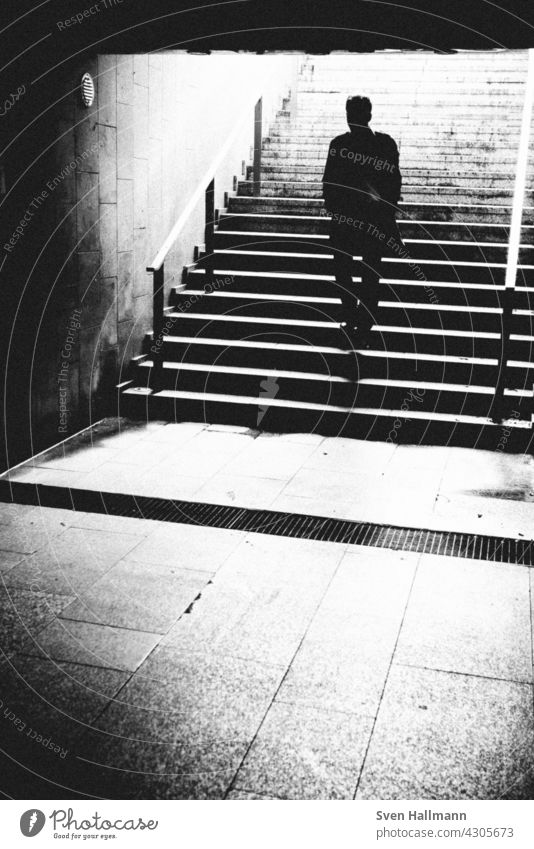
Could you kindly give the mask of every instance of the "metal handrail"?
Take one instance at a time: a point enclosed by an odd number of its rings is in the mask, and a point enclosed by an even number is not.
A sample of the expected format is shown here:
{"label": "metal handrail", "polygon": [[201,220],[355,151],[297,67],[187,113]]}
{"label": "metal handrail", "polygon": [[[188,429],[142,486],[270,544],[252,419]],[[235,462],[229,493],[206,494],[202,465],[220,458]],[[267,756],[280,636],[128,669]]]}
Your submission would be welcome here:
{"label": "metal handrail", "polygon": [[196,189],[154,258],[151,264],[147,266],[147,272],[154,272],[160,269],[166,257],[189,218],[203,194],[214,179],[217,171],[239,134],[245,122],[250,115],[251,107],[262,99],[256,94],[247,104],[224,144],[200,181]]}
{"label": "metal handrail", "polygon": [[254,117],[255,124],[254,133],[254,173],[258,180],[261,169],[261,135],[262,97],[247,100],[247,104],[225,142],[205,173],[183,211],[172,228],[151,264],[147,266],[147,271],[153,274],[153,330],[151,350],[153,357],[153,379],[156,386],[161,385],[163,369],[163,349],[165,338],[165,282],[164,263],[167,256],[202,196],[205,195],[205,255],[203,259],[206,287],[212,282],[214,264],[213,245],[215,221],[215,175],[230,150],[255,104]]}
{"label": "metal handrail", "polygon": [[[152,297],[153,310],[152,319],[152,344],[150,349],[153,355],[153,379],[156,386],[161,385],[163,372],[163,347],[165,339],[165,259],[201,197],[205,195],[205,228],[204,232],[205,252],[204,268],[206,275],[206,284],[211,283],[213,276],[213,236],[215,225],[215,174],[242,129],[244,122],[250,114],[252,103],[247,103],[246,107],[217,155],[196,188],[183,211],[151,263],[146,270],[152,273],[153,292]],[[261,147],[259,153],[255,150],[255,157],[261,154]]]}
{"label": "metal handrail", "polygon": [[208,286],[212,282],[214,265],[215,195],[215,177],[218,170],[242,129],[246,120],[250,118],[251,111],[254,106],[254,135],[253,186],[254,194],[259,194],[261,173],[262,129],[262,107],[265,84],[261,84],[253,96],[247,97],[247,103],[229,135],[200,181],[188,202],[151,263],[147,267],[147,271],[153,274],[153,333],[151,349],[153,356],[153,373],[155,385],[161,385],[163,365],[163,349],[165,338],[165,305],[164,292],[165,282],[164,263],[166,258],[203,194],[205,198],[205,207],[204,256],[202,260],[205,272],[205,282]]}

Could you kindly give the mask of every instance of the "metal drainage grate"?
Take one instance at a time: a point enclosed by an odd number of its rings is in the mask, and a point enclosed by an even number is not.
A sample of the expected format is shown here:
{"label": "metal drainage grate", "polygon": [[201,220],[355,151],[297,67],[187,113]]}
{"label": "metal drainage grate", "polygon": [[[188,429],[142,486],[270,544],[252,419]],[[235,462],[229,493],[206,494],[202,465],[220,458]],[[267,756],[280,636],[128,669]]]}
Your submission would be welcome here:
{"label": "metal drainage grate", "polygon": [[534,546],[531,540],[410,528],[267,510],[251,509],[213,504],[58,487],[40,484],[0,482],[0,501],[28,504],[142,519],[146,519],[315,540],[391,549],[403,551],[460,557],[533,566],[534,562]]}

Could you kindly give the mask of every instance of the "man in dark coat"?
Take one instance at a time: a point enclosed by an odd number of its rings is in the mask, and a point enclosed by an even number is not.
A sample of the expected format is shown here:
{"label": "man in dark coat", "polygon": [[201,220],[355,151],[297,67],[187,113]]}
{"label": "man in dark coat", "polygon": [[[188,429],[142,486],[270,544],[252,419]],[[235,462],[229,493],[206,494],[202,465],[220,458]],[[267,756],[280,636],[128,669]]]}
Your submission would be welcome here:
{"label": "man in dark coat", "polygon": [[[370,331],[376,319],[378,299],[381,260],[384,255],[397,253],[404,248],[395,219],[396,207],[400,197],[401,183],[398,147],[389,135],[372,131],[369,126],[372,112],[371,102],[367,97],[355,96],[348,99],[346,104],[347,120],[350,131],[334,138],[330,145],[323,180],[323,195],[326,210],[331,214],[330,242],[334,255],[334,272],[343,307],[345,334],[349,343],[367,347]],[[352,278],[354,255],[362,257],[361,283],[355,285]]]}

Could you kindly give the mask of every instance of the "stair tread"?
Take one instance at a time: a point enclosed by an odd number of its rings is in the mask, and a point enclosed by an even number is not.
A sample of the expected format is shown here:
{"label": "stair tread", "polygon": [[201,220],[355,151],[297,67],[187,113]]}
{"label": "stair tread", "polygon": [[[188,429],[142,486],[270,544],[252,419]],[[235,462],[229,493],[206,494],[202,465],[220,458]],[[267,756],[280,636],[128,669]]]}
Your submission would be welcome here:
{"label": "stair tread", "polygon": [[[281,213],[247,212],[225,212],[221,214],[221,218],[225,220],[236,218],[252,218],[274,220],[272,219],[288,221],[302,220],[315,222],[320,221],[330,222],[333,218],[329,215],[289,215]],[[437,221],[429,219],[404,219],[400,218],[396,220],[398,224],[433,226],[441,227],[445,226],[467,228],[472,227],[494,229],[500,227],[509,230],[509,224],[501,224],[481,222],[447,221]],[[534,231],[534,225],[522,225],[522,230],[530,230]],[[225,229],[223,232],[230,232],[249,233],[253,231],[233,231]],[[263,234],[270,231],[264,231],[257,231]],[[284,230],[282,235],[287,235]]]}
{"label": "stair tread", "polygon": [[[253,269],[247,270],[238,269],[234,270],[226,269],[215,269],[214,275],[253,277],[262,277],[280,279],[312,281],[327,281],[332,283],[335,279],[333,274],[328,275],[313,273],[286,271],[275,271],[263,270],[257,271]],[[428,282],[435,288],[470,289],[477,291],[505,292],[506,288],[504,284],[465,283],[456,281],[427,281],[423,282],[404,278],[387,278],[387,285],[419,285],[423,287]],[[526,286],[517,286],[517,292],[534,292],[534,287]],[[195,275],[205,275],[205,269],[192,267],[190,272]],[[360,281],[360,276],[352,276],[353,281]]]}
{"label": "stair tread", "polygon": [[164,342],[174,344],[198,344],[215,346],[234,347],[249,347],[262,349],[313,352],[336,354],[346,354],[345,350],[337,347],[320,345],[299,345],[292,343],[272,342],[243,340],[211,337],[168,336],[164,336]]}
{"label": "stair tread", "polygon": [[340,413],[346,415],[368,415],[373,417],[414,419],[430,421],[478,425],[482,424],[500,428],[504,425],[516,428],[531,428],[532,422],[516,418],[507,420],[498,425],[486,416],[478,416],[431,411],[427,411],[358,407],[351,407],[336,405],[330,405],[311,402],[254,396],[245,396],[177,390],[160,390],[156,392],[140,387],[126,389],[124,394],[137,394],[159,398],[166,398],[174,400],[196,400],[204,402],[218,402],[226,404],[247,405],[319,411],[326,413]]}
{"label": "stair tread", "polygon": [[[265,256],[280,256],[293,258],[331,259],[333,255],[329,254],[300,252],[272,251],[261,250],[253,251],[243,249],[229,248],[216,248],[213,252],[214,256],[223,255],[228,256],[237,255],[254,256],[252,257]],[[486,261],[486,262],[467,260],[460,260],[430,259],[410,256],[404,257],[384,257],[382,261],[388,263],[416,262],[419,264],[442,265],[458,265],[470,267],[491,267],[506,268],[506,263],[502,262]],[[534,269],[534,265],[526,264],[518,264],[517,268],[530,270]],[[526,247],[530,248],[533,246],[527,245]]]}
{"label": "stair tread", "polygon": [[[270,240],[277,239],[283,240],[287,239],[291,240],[314,241],[312,240],[329,241],[329,234],[314,234],[287,232],[267,231],[263,230],[255,231],[223,229],[217,229],[214,233],[221,234],[239,236],[246,238],[261,236]],[[408,238],[404,239],[405,244],[432,245],[461,246],[489,248],[489,247],[508,248],[508,242],[465,241],[461,240],[450,240],[439,238],[428,239]],[[527,243],[521,243],[518,248],[534,250],[534,246]]]}
{"label": "stair tread", "polygon": [[[210,337],[168,336],[164,341],[174,344],[221,346],[226,348],[237,347],[277,350],[298,351],[307,353],[312,352],[337,354],[342,355],[346,354],[346,349],[331,346],[317,345],[300,345],[282,342],[278,343]],[[355,352],[363,356],[385,359],[389,358],[475,365],[497,366],[498,362],[497,358],[469,355],[447,354],[436,354],[432,353],[374,349],[361,349],[355,348]],[[530,363],[518,360],[508,362],[515,362],[518,366],[529,367]]]}
{"label": "stair tread", "polygon": [[[186,363],[178,361],[163,361],[163,368],[179,370],[198,371],[205,371],[223,374],[242,375],[248,375],[261,377],[272,376],[279,378],[301,379],[345,383],[350,383],[349,379],[339,375],[276,369],[247,367],[241,366],[225,366],[197,363]],[[149,368],[153,367],[153,360],[145,360],[140,365],[145,368]]]}
{"label": "stair tread", "polygon": [[[237,379],[239,375],[259,377],[272,377],[278,379],[287,379],[306,381],[320,381],[332,383],[348,384],[354,382],[345,377],[329,373],[322,373],[236,366],[215,366],[210,364],[194,363],[185,363],[173,361],[163,361],[163,368],[171,370],[182,370],[234,375]],[[401,379],[370,377],[363,377],[356,382],[360,385],[369,386],[378,386],[386,388],[416,389],[422,389],[426,391],[470,393],[477,394],[494,395],[496,390],[494,386],[472,384],[409,379]],[[518,389],[510,390],[506,389],[506,394],[517,396],[528,397],[533,394],[530,390]],[[141,367],[149,369],[153,367],[153,361],[149,359],[142,362]]]}
{"label": "stair tread", "polygon": [[190,296],[201,296],[207,298],[226,298],[238,300],[254,299],[256,301],[267,300],[265,301],[300,303],[339,303],[339,298],[311,296],[288,295],[284,295],[269,293],[245,292],[230,292],[220,291],[207,293],[203,290],[189,289],[179,291],[175,290],[179,294]]}
{"label": "stair tread", "polygon": [[[189,321],[203,321],[207,323],[218,322],[242,324],[255,324],[271,326],[286,326],[320,328],[335,330],[340,330],[341,322],[332,320],[324,321],[317,321],[306,319],[289,319],[273,317],[262,317],[224,314],[218,313],[201,313],[179,312],[177,313],[167,313],[168,317]],[[464,337],[484,339],[499,339],[501,334],[493,331],[471,330],[458,330],[446,328],[418,327],[414,326],[374,324],[373,330],[379,332],[388,332],[430,335],[439,335],[453,337]],[[526,334],[511,334],[512,339],[527,341],[534,341],[534,336]],[[227,345],[232,340],[226,339]],[[175,338],[165,336],[164,338]]]}
{"label": "stair tread", "polygon": [[260,324],[275,324],[308,327],[316,327],[339,328],[341,322],[329,321],[317,321],[305,319],[290,319],[270,317],[246,316],[242,315],[214,313],[194,313],[189,312],[173,312],[166,314],[170,317],[191,320],[217,321],[230,322]]}
{"label": "stair tread", "polygon": [[[293,324],[304,326],[330,327],[335,326],[339,327],[341,322],[334,319],[327,321],[315,321],[307,319],[285,319],[275,316],[264,316],[248,315],[240,312],[238,316],[234,313],[183,312],[179,311],[167,311],[166,317],[179,318],[203,319],[207,321],[220,320],[259,323]],[[410,302],[397,300],[391,301],[380,299],[377,304],[381,308],[439,313],[444,312],[480,315],[503,315],[503,307],[492,307],[473,305],[462,305],[438,303]],[[307,304],[321,303],[340,304],[340,299],[334,298],[300,298],[296,296],[276,296],[253,293],[247,295],[258,305],[263,301],[274,301]],[[512,309],[512,315],[534,317],[534,310],[520,309]],[[195,294],[195,290],[186,290],[185,294],[190,296]],[[210,298],[214,295],[198,292],[202,297]],[[234,299],[238,300],[237,296],[233,295]]]}
{"label": "stair tread", "polygon": [[[512,204],[500,204],[490,203],[486,204],[467,202],[442,204],[435,202],[422,200],[418,201],[408,201],[404,200],[399,204],[399,208],[425,206],[449,209],[454,208],[484,209],[495,208],[500,210],[505,209],[512,209]],[[323,199],[320,195],[315,198],[302,198],[295,196],[286,196],[274,198],[266,196],[238,196],[240,201],[251,203],[272,203],[274,199],[278,203],[288,204],[323,203]],[[523,208],[529,210],[534,210],[534,206],[527,205]]]}
{"label": "stair tread", "polygon": [[[176,294],[185,298],[196,297],[204,299],[247,301],[252,301],[255,305],[259,305],[263,302],[274,303],[289,303],[303,306],[316,304],[331,305],[338,305],[342,302],[339,297],[324,297],[304,295],[297,295],[275,294],[268,292],[211,292],[207,293],[200,289],[175,289]],[[463,304],[434,303],[419,301],[388,300],[380,299],[378,305],[389,309],[422,310],[433,312],[452,312],[499,315],[503,313],[503,307],[497,307]],[[479,290],[493,293],[506,291],[504,286],[488,286],[472,284],[469,288],[475,291]],[[511,315],[534,316],[534,309],[514,308]],[[380,284],[389,287],[394,283],[397,285],[405,283],[413,286],[422,284],[415,284],[411,281],[392,281],[388,279],[387,284]],[[520,290],[526,293],[534,292],[534,287],[525,287]],[[179,311],[166,313],[173,316],[186,314]],[[441,283],[442,288],[454,288],[453,284],[449,285]],[[200,313],[204,318],[214,314]],[[439,284],[432,282],[432,287],[439,288]],[[457,285],[456,288],[463,289],[468,288]]]}

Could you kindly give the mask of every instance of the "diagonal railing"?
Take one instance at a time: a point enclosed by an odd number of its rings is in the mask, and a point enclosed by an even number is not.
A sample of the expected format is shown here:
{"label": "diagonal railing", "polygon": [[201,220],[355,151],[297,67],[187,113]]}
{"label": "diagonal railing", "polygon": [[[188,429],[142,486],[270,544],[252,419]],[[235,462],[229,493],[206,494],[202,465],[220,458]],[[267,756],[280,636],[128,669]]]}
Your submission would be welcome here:
{"label": "diagonal railing", "polygon": [[150,264],[145,269],[153,275],[153,342],[151,349],[153,356],[153,385],[161,387],[162,381],[163,359],[165,328],[165,261],[169,253],[176,243],[200,200],[204,195],[205,215],[204,240],[205,253],[202,264],[205,270],[206,287],[211,283],[213,275],[214,256],[215,200],[215,181],[218,170],[224,162],[249,121],[253,121],[252,133],[253,145],[253,193],[260,194],[261,168],[262,136],[264,111],[263,104],[265,93],[277,96],[282,88],[293,88],[296,64],[295,60],[291,68],[285,70],[285,74],[281,82],[271,76],[268,83],[263,83],[262,87],[249,97],[230,133],[198,184],[191,197]]}

